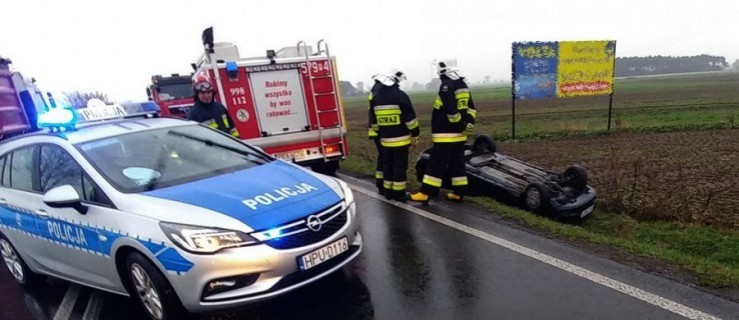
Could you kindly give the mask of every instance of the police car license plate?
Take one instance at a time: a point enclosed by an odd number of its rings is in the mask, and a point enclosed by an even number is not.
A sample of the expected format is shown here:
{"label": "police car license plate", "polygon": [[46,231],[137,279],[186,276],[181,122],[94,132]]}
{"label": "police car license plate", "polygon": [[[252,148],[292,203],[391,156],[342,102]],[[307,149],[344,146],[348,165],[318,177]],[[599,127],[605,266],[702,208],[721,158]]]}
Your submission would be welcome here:
{"label": "police car license plate", "polygon": [[582,211],[581,216],[581,218],[593,212],[595,204],[594,204]]}
{"label": "police car license plate", "polygon": [[300,269],[304,271],[321,264],[341,254],[349,249],[347,238],[344,237],[339,240],[299,257],[298,260]]}
{"label": "police car license plate", "polygon": [[283,160],[290,162],[294,159],[298,161],[305,159],[307,157],[307,153],[306,150],[297,150],[299,151],[294,151],[282,153],[278,153],[274,154],[274,157]]}

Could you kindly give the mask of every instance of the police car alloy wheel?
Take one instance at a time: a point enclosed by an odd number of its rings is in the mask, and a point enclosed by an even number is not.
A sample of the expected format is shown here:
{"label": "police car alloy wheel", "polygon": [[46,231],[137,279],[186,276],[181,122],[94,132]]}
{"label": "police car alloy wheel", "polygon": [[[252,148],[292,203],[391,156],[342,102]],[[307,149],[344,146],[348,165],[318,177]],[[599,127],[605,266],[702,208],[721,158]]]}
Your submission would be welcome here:
{"label": "police car alloy wheel", "polygon": [[34,281],[36,276],[27,266],[21,257],[10,242],[2,235],[0,235],[0,251],[2,254],[3,259],[8,269],[11,273],[16,281],[23,286],[30,286]]}
{"label": "police car alloy wheel", "polygon": [[184,313],[183,309],[172,287],[156,268],[144,257],[136,252],[130,254],[127,260],[127,270],[130,282],[131,293],[144,307],[150,318],[156,320],[181,319]]}

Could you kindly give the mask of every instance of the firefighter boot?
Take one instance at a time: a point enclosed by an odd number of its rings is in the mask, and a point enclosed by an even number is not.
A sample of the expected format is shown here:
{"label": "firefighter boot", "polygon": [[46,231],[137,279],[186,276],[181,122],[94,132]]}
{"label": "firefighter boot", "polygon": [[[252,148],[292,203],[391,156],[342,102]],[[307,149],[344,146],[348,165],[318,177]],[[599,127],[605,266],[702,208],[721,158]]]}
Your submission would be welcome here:
{"label": "firefighter boot", "polygon": [[409,197],[408,193],[404,190],[395,190],[393,194],[393,200],[400,202],[404,202],[408,200],[410,198]]}
{"label": "firefighter boot", "polygon": [[458,202],[462,202],[463,200],[463,196],[455,194],[450,192],[451,193],[447,193],[446,199],[452,201]]}
{"label": "firefighter boot", "polygon": [[429,200],[429,195],[427,195],[421,192],[417,192],[415,193],[410,195],[410,200],[417,202],[422,202],[427,203]]}

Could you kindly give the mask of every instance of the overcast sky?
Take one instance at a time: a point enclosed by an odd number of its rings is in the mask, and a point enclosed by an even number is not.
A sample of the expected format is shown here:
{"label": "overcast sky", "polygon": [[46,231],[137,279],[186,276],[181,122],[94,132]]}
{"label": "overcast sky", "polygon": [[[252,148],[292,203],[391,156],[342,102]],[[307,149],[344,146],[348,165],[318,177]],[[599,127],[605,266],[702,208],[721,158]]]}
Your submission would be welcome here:
{"label": "overcast sky", "polygon": [[427,83],[432,75],[431,62],[437,58],[457,58],[461,71],[474,83],[489,75],[494,79],[510,79],[511,42],[517,41],[617,40],[617,56],[713,54],[725,57],[730,64],[739,57],[739,2],[731,0],[722,1],[644,0],[637,1],[549,0],[486,1],[390,0],[355,1],[347,0],[196,1],[140,0],[117,1],[57,0],[4,0],[0,8],[0,55],[11,58],[16,70],[28,77],[35,77],[43,91],[103,91],[115,100],[145,100],[145,88],[153,74],[189,73],[189,65],[202,51],[200,36],[202,29],[213,25],[216,42],[234,42],[243,56],[262,56],[266,50],[295,45],[301,39],[313,44],[322,38],[329,42],[331,52],[338,60],[340,77],[355,84],[359,81],[370,82],[370,75],[398,66],[407,72],[410,82]]}

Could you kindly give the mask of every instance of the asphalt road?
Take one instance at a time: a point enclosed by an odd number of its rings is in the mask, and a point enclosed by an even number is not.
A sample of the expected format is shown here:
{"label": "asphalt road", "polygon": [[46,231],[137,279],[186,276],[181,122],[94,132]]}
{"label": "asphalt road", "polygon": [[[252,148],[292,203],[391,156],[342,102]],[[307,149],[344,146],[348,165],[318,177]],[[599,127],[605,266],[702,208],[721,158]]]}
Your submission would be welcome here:
{"label": "asphalt road", "polygon": [[[372,185],[345,176],[354,185],[361,218],[361,230],[365,241],[362,255],[340,271],[315,283],[266,303],[217,315],[194,315],[195,319],[522,319],[739,319],[739,305],[694,288],[597,257],[572,246],[500,224],[488,215],[470,206],[437,201],[429,205],[399,204],[382,200],[371,191]],[[1,306],[0,319],[145,319],[144,315],[133,300],[52,279],[32,290],[20,290],[4,267],[0,273]]]}

